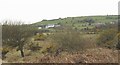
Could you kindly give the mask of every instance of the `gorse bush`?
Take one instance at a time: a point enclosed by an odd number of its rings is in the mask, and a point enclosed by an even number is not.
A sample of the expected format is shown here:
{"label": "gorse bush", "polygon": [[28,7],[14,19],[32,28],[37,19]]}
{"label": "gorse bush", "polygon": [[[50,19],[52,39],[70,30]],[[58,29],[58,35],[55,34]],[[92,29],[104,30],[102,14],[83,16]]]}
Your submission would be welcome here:
{"label": "gorse bush", "polygon": [[35,41],[44,41],[47,37],[47,36],[41,33],[42,34],[35,35],[34,38]]}
{"label": "gorse bush", "polygon": [[58,45],[54,43],[45,43],[47,44],[43,44],[42,47],[41,51],[43,54],[50,53],[54,54],[57,50],[58,49]]}

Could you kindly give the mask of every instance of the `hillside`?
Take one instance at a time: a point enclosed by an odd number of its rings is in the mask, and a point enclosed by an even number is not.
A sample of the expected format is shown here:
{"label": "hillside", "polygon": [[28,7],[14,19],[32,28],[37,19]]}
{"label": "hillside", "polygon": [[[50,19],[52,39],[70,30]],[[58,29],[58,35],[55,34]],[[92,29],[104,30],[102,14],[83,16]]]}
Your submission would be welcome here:
{"label": "hillside", "polygon": [[116,22],[118,17],[117,15],[108,15],[106,16],[86,16],[76,17],[72,17],[62,18],[50,20],[43,20],[36,23],[34,23],[31,25],[37,26],[41,25],[54,24],[67,25],[78,28],[84,28],[86,24],[87,27],[87,23],[89,28],[95,27],[94,26],[95,24],[100,23],[107,24],[111,22]]}
{"label": "hillside", "polygon": [[[72,17],[62,18],[50,20],[45,20],[35,23],[34,22],[31,26],[29,25],[14,25],[16,24],[11,25],[9,24],[3,25],[2,34],[4,36],[2,39],[3,43],[2,47],[2,55],[3,63],[8,62],[15,63],[13,62],[22,63],[118,63],[118,52],[120,49],[120,45],[118,39],[119,36],[120,38],[120,32],[117,32],[117,28],[118,22],[117,15],[111,15],[107,16],[92,16]],[[10,31],[11,32],[6,32],[6,31]]]}

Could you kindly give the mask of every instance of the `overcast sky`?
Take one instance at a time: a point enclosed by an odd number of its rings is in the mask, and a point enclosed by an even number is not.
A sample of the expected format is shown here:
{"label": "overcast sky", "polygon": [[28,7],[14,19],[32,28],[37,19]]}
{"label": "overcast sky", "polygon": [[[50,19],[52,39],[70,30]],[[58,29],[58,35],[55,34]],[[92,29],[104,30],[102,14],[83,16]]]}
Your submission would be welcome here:
{"label": "overcast sky", "polygon": [[26,23],[32,23],[43,20],[44,19],[52,19],[68,17],[84,16],[97,15],[117,15],[118,13],[118,4],[119,0],[0,0],[0,22],[4,21],[5,20],[16,20],[20,21],[20,20]]}

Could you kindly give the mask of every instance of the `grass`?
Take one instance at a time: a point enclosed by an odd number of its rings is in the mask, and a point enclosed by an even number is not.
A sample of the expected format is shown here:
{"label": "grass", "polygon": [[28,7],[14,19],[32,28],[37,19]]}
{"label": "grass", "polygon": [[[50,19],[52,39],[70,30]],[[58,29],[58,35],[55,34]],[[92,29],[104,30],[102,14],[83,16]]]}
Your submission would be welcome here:
{"label": "grass", "polygon": [[[91,16],[77,17],[69,17],[61,19],[57,19],[53,20],[55,19],[52,20],[42,21],[32,24],[35,25],[47,24],[51,24],[62,23],[67,23],[65,22],[70,23],[84,20],[85,19],[90,17],[91,18],[94,20],[96,21],[94,22],[102,22],[106,23],[104,22],[116,21],[117,20],[117,16],[113,15],[115,16],[109,15],[109,17],[110,17],[112,18],[107,18],[108,16]],[[77,22],[77,24],[78,24],[78,23]]]}
{"label": "grass", "polygon": [[[62,30],[52,28],[48,29],[50,34],[45,33],[47,38],[44,39],[46,40],[36,40],[35,42],[34,38],[44,38],[44,35],[43,37],[33,36],[33,38],[28,40],[30,42],[27,42],[24,46],[25,57],[21,57],[19,51],[16,51],[16,48],[15,48],[10,51],[5,55],[6,57],[3,61],[11,62],[30,63],[117,63],[118,61],[117,50],[109,49],[104,47],[100,48],[97,44],[97,40],[99,36],[101,31],[98,33],[94,34],[86,33],[86,31],[77,31],[79,30],[72,29],[73,27],[78,29],[82,29],[87,27],[88,26],[82,26],[86,24],[87,23],[83,20],[90,17],[91,18],[96,22],[92,23],[93,24],[100,22],[104,23],[113,22],[111,21],[116,21],[117,16],[85,16],[83,17],[69,17],[61,19],[48,20],[44,20],[41,22],[34,23],[33,25],[38,26],[36,25],[58,24],[64,24],[65,26],[65,27],[63,26]],[[96,26],[89,25],[88,28],[92,29]],[[50,32],[52,31],[58,31],[56,32]],[[90,32],[91,31],[87,31],[88,32]],[[61,50],[62,47],[62,52]],[[99,30],[98,28],[97,30]],[[59,50],[60,48],[60,52]]]}
{"label": "grass", "polygon": [[14,55],[10,57],[9,57],[5,60],[4,61],[8,62],[9,59],[9,62],[14,63],[14,62],[17,63],[15,62],[20,63],[118,63],[118,52],[117,50],[113,50],[102,48],[95,48],[93,49],[88,49],[84,51],[75,52],[73,53],[63,52],[58,56],[53,56],[48,54],[46,55],[41,54],[37,53],[32,54],[31,56],[27,56],[23,58],[17,57],[15,53],[11,55]]}
{"label": "grass", "polygon": [[[32,24],[34,26],[44,25],[53,24],[67,25],[74,27],[75,27],[80,30],[86,27],[86,26],[81,26],[83,25],[87,24],[86,23],[84,20],[88,18],[92,18],[95,22],[91,24],[101,23],[105,23],[116,22],[118,17],[116,16],[118,15],[109,15],[107,16],[90,16],[76,17],[70,17],[57,19],[49,20],[45,20],[37,22]],[[95,27],[93,26],[87,26],[87,27],[91,29]]]}

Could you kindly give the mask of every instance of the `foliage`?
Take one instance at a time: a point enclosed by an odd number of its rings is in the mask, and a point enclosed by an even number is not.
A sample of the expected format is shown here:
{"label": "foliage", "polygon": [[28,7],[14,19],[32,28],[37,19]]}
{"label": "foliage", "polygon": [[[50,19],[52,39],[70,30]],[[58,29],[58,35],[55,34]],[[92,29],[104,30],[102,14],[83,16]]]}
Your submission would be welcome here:
{"label": "foliage", "polygon": [[113,29],[110,29],[106,30],[101,33],[100,34],[98,38],[98,43],[97,41],[98,46],[107,47],[107,48],[111,48],[115,45],[116,41],[115,40],[115,36],[117,35],[117,31]]}
{"label": "foliage", "polygon": [[[55,24],[66,25],[70,25],[74,24],[74,26],[78,29],[82,29],[85,27],[81,25],[86,25],[88,23],[89,24],[88,28],[91,28],[92,27],[93,29],[94,25],[94,24],[99,23],[108,23],[117,21],[118,16],[116,15],[108,15],[111,17],[112,17],[112,19],[110,18],[105,18],[108,17],[108,16],[91,16],[77,17],[69,17],[61,19],[57,19],[44,21],[42,21],[32,24],[35,26],[44,25],[51,24]],[[67,23],[66,24],[66,22],[67,22]]]}
{"label": "foliage", "polygon": [[30,26],[31,25],[26,25],[18,23],[14,23],[10,22],[7,23],[6,21],[6,23],[2,25],[2,34],[3,36],[2,37],[3,45],[6,45],[14,47],[18,46],[20,51],[21,51],[22,55],[23,56],[24,56],[23,51],[22,52],[24,44],[28,38],[34,35],[34,31],[37,30],[35,28]]}
{"label": "foliage", "polygon": [[67,28],[65,29],[61,32],[55,33],[52,35],[51,34],[51,39],[55,42],[53,43],[59,44],[59,48],[63,49],[67,51],[71,51],[70,52],[79,50],[83,49],[84,45],[83,41],[84,43],[84,39],[83,39],[81,35],[80,37],[80,33],[70,28]]}
{"label": "foliage", "polygon": [[90,24],[96,22],[91,18],[88,18],[84,19],[84,21]]}
{"label": "foliage", "polygon": [[41,33],[42,34],[38,34],[34,36],[34,40],[37,41],[43,41],[47,38],[46,35],[45,35]]}
{"label": "foliage", "polygon": [[118,33],[116,37],[117,37],[118,43],[117,42],[116,47],[119,51],[120,49],[120,33]]}
{"label": "foliage", "polygon": [[49,42],[50,43],[43,44],[42,47],[41,51],[44,55],[46,53],[50,53],[54,54],[58,48],[59,46],[57,44]]}
{"label": "foliage", "polygon": [[32,51],[37,51],[41,49],[42,47],[39,46],[39,44],[32,43],[29,45],[29,49]]}

